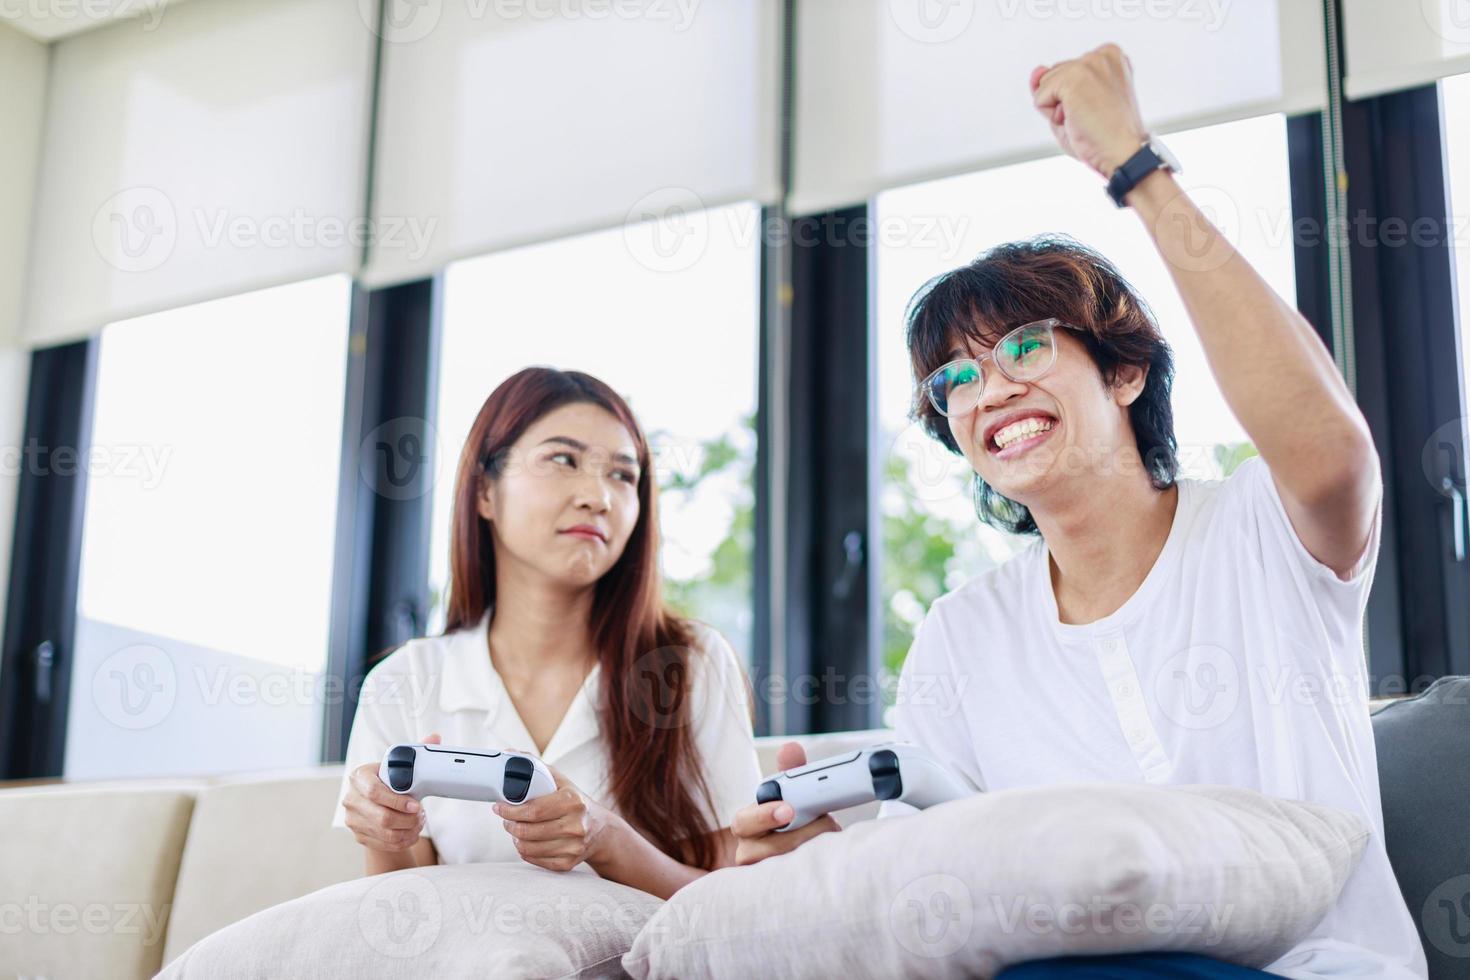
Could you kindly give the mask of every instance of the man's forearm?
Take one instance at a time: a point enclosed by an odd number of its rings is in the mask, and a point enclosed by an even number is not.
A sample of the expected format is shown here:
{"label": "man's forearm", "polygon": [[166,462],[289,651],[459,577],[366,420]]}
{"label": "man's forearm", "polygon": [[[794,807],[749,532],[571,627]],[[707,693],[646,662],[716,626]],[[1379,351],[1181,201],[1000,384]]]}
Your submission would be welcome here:
{"label": "man's forearm", "polygon": [[1326,350],[1308,322],[1289,304],[1281,299],[1164,170],[1142,180],[1125,202],[1138,213],[1168,266],[1223,395],[1282,488],[1303,502],[1319,500],[1361,480],[1371,479],[1374,449],[1365,421]]}

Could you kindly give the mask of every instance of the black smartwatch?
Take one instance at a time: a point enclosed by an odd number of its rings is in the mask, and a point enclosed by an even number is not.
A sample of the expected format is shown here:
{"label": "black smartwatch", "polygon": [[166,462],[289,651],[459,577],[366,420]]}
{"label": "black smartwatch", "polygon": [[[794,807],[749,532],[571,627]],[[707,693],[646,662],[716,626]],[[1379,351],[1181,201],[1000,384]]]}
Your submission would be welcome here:
{"label": "black smartwatch", "polygon": [[1154,171],[1161,168],[1176,173],[1182,172],[1182,167],[1177,159],[1160,140],[1150,137],[1137,152],[1113,173],[1107,185],[1107,193],[1119,208],[1125,207],[1125,198],[1137,184]]}

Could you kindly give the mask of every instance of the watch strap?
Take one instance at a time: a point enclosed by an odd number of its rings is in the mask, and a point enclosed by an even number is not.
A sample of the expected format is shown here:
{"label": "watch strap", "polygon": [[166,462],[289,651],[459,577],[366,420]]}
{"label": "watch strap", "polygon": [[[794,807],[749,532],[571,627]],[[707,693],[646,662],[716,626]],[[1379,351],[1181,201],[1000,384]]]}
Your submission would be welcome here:
{"label": "watch strap", "polygon": [[1157,154],[1149,143],[1144,143],[1138,151],[1113,173],[1107,185],[1107,193],[1119,208],[1125,207],[1126,196],[1137,184],[1154,171],[1169,164]]}

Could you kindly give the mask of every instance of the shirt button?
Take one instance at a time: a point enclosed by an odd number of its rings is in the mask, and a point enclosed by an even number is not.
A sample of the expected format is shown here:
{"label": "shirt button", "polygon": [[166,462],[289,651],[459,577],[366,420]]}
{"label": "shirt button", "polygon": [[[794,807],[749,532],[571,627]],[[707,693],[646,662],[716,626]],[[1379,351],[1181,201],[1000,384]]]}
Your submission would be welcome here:
{"label": "shirt button", "polygon": [[1118,645],[1117,640],[1109,639],[1103,642],[1102,647],[1105,652],[1111,654],[1116,652]]}
{"label": "shirt button", "polygon": [[1121,683],[1116,688],[1116,694],[1121,698],[1130,698],[1133,694],[1133,690],[1130,684],[1126,683]]}
{"label": "shirt button", "polygon": [[1136,745],[1144,741],[1145,734],[1141,728],[1135,728],[1130,731],[1129,736],[1130,741]]}

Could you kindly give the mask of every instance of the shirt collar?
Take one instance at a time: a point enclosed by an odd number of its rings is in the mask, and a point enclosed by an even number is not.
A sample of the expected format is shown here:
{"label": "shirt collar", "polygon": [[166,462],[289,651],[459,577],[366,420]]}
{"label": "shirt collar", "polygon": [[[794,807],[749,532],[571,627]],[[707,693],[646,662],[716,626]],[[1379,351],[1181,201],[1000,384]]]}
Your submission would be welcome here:
{"label": "shirt collar", "polygon": [[[488,632],[492,611],[488,608],[476,625],[464,627],[449,636],[439,693],[439,708],[446,713],[464,710],[477,710],[485,712],[483,725],[489,739],[525,744],[498,744],[486,747],[535,751],[535,747],[489,655]],[[600,668],[600,663],[592,668],[578,694],[572,701],[541,757],[552,764],[575,749],[600,735],[599,709],[601,701]]]}

